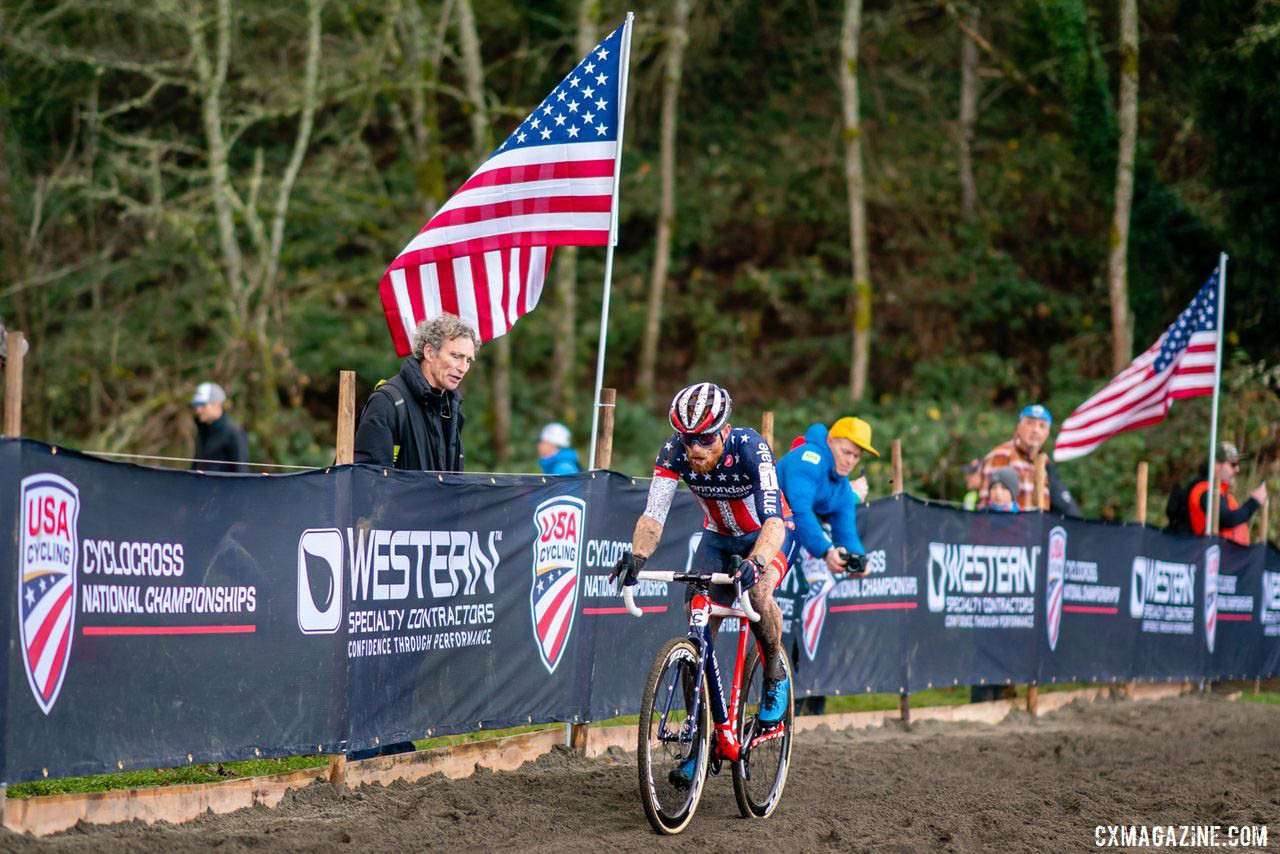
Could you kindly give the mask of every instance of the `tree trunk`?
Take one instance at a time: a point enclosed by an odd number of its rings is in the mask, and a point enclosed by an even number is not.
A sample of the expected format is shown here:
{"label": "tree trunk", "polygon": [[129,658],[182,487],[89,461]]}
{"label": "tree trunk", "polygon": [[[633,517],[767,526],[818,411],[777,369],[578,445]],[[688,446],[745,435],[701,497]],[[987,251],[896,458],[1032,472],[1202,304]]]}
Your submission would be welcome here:
{"label": "tree trunk", "polygon": [[637,379],[637,398],[647,404],[653,396],[657,346],[659,335],[664,294],[669,269],[671,237],[675,214],[675,151],[678,120],[678,103],[684,51],[688,41],[687,27],[691,0],[675,0],[674,17],[668,32],[660,133],[660,175],[661,193],[655,252],[649,291],[644,332]]}
{"label": "tree trunk", "polygon": [[[972,219],[976,206],[976,185],[973,172],[972,147],[977,117],[977,104],[979,84],[977,75],[978,61],[978,47],[973,39],[962,33],[960,106],[959,111],[959,178],[961,193],[961,214],[965,222]],[[976,32],[979,25],[981,10],[976,0],[972,0],[969,10],[969,28]]]}
{"label": "tree trunk", "polygon": [[[556,250],[555,257],[556,275],[555,282],[557,309],[553,359],[552,400],[553,411],[567,424],[572,425],[576,419],[576,409],[574,405],[576,309],[577,247],[561,247]],[[599,10],[599,0],[581,0],[578,9],[575,56],[582,57],[597,43],[597,18]]]}
{"label": "tree trunk", "polygon": [[[470,121],[476,163],[482,161],[492,150],[489,116],[484,90],[484,72],[473,8],[470,0],[457,0],[459,36],[465,92],[471,107]],[[491,380],[491,438],[496,470],[504,470],[508,467],[511,453],[510,337],[511,331],[489,344],[494,353],[494,359]]]}
{"label": "tree trunk", "polygon": [[1122,371],[1132,359],[1132,330],[1128,303],[1127,248],[1134,183],[1134,168],[1138,115],[1138,64],[1139,60],[1137,0],[1121,0],[1121,67],[1118,110],[1119,140],[1115,187],[1115,197],[1108,257],[1108,282],[1111,308],[1113,372]]}
{"label": "tree trunk", "polygon": [[848,191],[851,247],[853,264],[853,318],[850,393],[853,401],[860,401],[865,394],[869,363],[869,343],[872,305],[865,214],[865,187],[862,155],[858,79],[858,48],[862,10],[862,0],[845,0],[841,39],[841,66],[839,76],[842,93],[845,152],[845,172]]}

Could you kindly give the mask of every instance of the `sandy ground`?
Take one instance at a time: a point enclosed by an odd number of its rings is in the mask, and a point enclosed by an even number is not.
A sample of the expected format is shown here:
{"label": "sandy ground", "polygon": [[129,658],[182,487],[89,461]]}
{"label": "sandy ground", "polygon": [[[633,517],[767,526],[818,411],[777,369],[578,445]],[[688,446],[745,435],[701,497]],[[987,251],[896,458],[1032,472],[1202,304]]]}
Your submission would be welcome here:
{"label": "sandy ground", "polygon": [[256,808],[177,825],[82,826],[42,840],[0,831],[0,851],[228,851],[572,850],[646,851],[656,849],[773,851],[1071,851],[1093,848],[1095,825],[1267,824],[1269,849],[1280,849],[1280,707],[1189,695],[1159,702],[1078,703],[1036,720],[1018,711],[999,725],[922,723],[905,730],[898,725],[837,733],[824,729],[798,736],[783,801],[771,819],[750,822],[738,817],[728,771],[709,781],[698,814],[684,835],[663,839],[651,833],[638,799],[634,755],[620,752],[592,761],[559,750],[508,774],[481,771],[466,780],[434,779],[336,792],[324,783],[290,794],[274,809]]}

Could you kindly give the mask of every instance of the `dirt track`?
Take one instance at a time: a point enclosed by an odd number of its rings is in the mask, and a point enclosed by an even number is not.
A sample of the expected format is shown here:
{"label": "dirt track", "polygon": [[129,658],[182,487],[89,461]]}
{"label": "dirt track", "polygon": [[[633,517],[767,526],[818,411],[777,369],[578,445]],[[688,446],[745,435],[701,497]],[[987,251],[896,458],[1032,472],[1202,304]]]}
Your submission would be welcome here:
{"label": "dirt track", "polygon": [[811,849],[915,851],[1078,850],[1092,847],[1098,824],[1267,824],[1269,848],[1280,848],[1280,707],[1193,696],[1153,703],[1119,702],[1074,705],[1036,720],[1017,712],[1000,725],[922,723],[907,732],[897,726],[835,733],[825,730],[799,735],[784,800],[772,818],[752,824],[738,818],[728,774],[710,780],[697,817],[684,835],[663,840],[650,832],[637,797],[634,755],[621,753],[592,761],[558,751],[509,774],[481,771],[464,781],[432,780],[336,793],[324,783],[288,795],[276,809],[255,808],[223,816],[208,816],[180,826],[131,824],[108,827],[82,826],[41,841],[0,830],[0,851],[351,850],[495,849],[648,851],[653,849],[802,851]]}

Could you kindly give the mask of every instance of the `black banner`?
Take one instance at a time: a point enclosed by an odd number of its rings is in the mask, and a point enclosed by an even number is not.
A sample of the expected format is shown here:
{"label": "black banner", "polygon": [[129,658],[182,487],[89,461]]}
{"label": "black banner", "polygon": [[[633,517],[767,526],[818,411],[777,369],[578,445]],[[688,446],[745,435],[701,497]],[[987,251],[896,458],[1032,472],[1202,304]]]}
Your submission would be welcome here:
{"label": "black banner", "polygon": [[[282,477],[205,475],[110,463],[27,440],[0,440],[0,519],[7,520],[10,582],[0,586],[0,624],[10,645],[1,674],[5,703],[0,755],[3,782],[196,762],[358,749],[385,742],[528,723],[602,719],[636,711],[644,673],[662,639],[685,632],[682,586],[643,582],[637,596],[646,618],[631,617],[605,579],[643,510],[648,483],[605,471],[565,477],[416,474],[349,465]],[[832,578],[819,561],[788,575],[779,593],[800,695],[903,690],[983,681],[1093,681],[1271,676],[1280,671],[1280,552],[1043,514],[974,514],[900,496],[871,503],[858,514],[871,572],[863,579]],[[686,568],[700,532],[701,512],[684,490],[677,494],[653,568]],[[726,668],[733,639],[721,643]]]}

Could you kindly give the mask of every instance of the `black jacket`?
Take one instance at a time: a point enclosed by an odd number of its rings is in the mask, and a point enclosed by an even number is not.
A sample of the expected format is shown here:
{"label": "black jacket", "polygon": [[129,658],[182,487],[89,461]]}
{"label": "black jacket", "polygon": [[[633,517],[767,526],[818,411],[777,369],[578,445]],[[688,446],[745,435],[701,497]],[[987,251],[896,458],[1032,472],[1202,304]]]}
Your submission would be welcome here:
{"label": "black jacket", "polygon": [[462,396],[457,390],[441,391],[430,386],[425,379],[419,361],[407,356],[398,373],[376,389],[369,397],[362,412],[354,443],[354,462],[396,467],[403,470],[463,471],[464,456],[461,433],[465,420],[462,410]]}
{"label": "black jacket", "polygon": [[224,414],[214,421],[206,424],[197,421],[197,437],[194,457],[198,460],[226,461],[222,463],[193,463],[192,468],[204,471],[247,472],[248,452],[247,437],[243,430]]}

